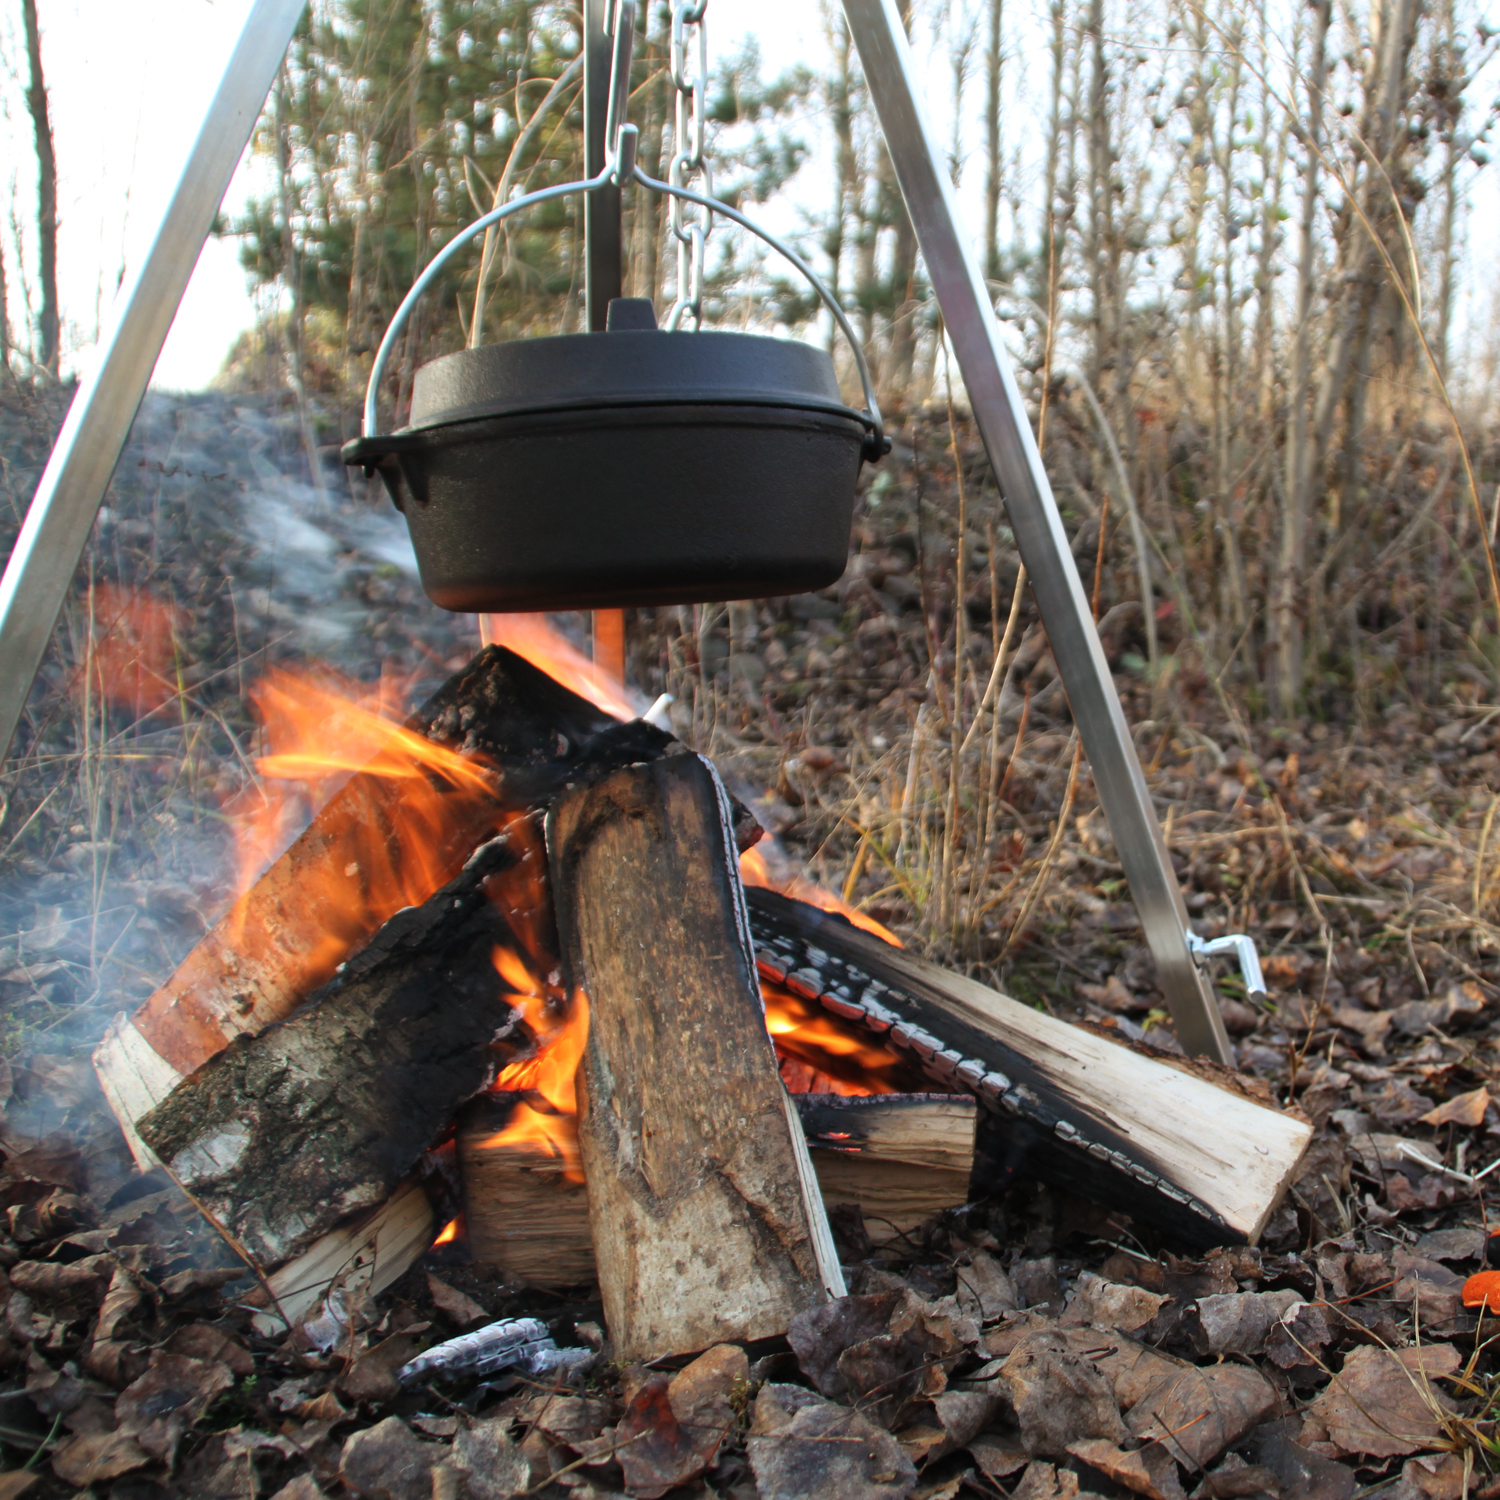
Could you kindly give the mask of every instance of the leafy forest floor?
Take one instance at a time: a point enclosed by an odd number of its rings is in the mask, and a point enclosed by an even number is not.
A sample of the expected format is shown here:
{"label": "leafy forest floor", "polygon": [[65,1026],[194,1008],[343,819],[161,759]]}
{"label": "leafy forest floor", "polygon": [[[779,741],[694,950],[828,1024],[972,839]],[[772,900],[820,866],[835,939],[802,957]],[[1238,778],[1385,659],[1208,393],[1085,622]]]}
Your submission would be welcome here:
{"label": "leafy forest floor", "polygon": [[[1152,690],[1130,561],[1104,510],[1069,521],[1197,930],[1254,934],[1272,993],[1256,1007],[1230,974],[1217,980],[1241,1067],[1257,1087],[1317,1126],[1300,1179],[1260,1245],[1190,1258],[1044,1184],[950,1212],[879,1253],[847,1222],[841,1247],[854,1295],[776,1348],[712,1352],[679,1372],[613,1367],[606,1346],[579,1390],[551,1391],[515,1376],[398,1385],[393,1372],[421,1347],[497,1316],[536,1314],[565,1345],[599,1338],[597,1300],[553,1297],[440,1252],[334,1328],[260,1338],[238,1300],[241,1271],[168,1183],[136,1174],[95,1084],[87,1053],[110,1017],[151,993],[222,910],[234,889],[229,829],[255,774],[254,682],[271,664],[315,661],[416,702],[477,649],[475,622],[426,605],[413,577],[399,516],[350,488],[332,453],[272,398],[149,398],[94,540],[0,792],[1,1265],[0,1496],[86,1493],[123,1499],[350,1494],[385,1500],[558,1494],[1107,1497],[1458,1500],[1500,1494],[1499,1392],[1485,1314],[1462,1306],[1463,1279],[1483,1267],[1490,1165],[1500,1158],[1499,710],[1468,694],[1290,725],[1254,722],[1200,663]],[[794,860],[926,952],[1030,1002],[1170,1051],[1176,1043],[1040,630],[1024,600],[993,715],[979,711],[1016,576],[979,462],[966,461],[967,505],[964,641],[953,639],[959,499],[945,422],[918,423],[861,500],[852,567],[834,590],[750,607],[631,615],[631,672],[644,695],[672,692],[674,726],[718,763]],[[0,543],[11,541],[62,408],[0,392]]]}

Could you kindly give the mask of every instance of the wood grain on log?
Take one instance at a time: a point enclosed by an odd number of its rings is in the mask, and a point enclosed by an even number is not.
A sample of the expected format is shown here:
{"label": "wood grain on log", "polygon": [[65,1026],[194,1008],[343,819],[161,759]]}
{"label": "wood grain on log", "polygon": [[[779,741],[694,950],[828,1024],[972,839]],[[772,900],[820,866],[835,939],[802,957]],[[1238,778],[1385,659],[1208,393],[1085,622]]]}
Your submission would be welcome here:
{"label": "wood grain on log", "polygon": [[[964,1204],[972,1165],[976,1103],[971,1095],[793,1096],[825,1205],[852,1203],[862,1207],[872,1242],[881,1243],[905,1233],[943,1209]],[[460,1112],[457,1139],[469,1247],[477,1263],[515,1273],[545,1290],[562,1290],[594,1280],[596,1272],[585,1184],[568,1181],[559,1162],[534,1146],[511,1144],[500,1137],[520,1096],[485,1093]]]}
{"label": "wood grain on log", "polygon": [[521,1099],[517,1094],[485,1093],[461,1110],[455,1135],[469,1247],[476,1263],[515,1273],[542,1289],[559,1290],[592,1281],[596,1275],[585,1183],[570,1180],[561,1163],[535,1146],[508,1143],[501,1137]]}
{"label": "wood grain on log", "polygon": [[602,1297],[618,1357],[627,1360],[700,1350],[716,1342],[780,1334],[794,1315],[843,1289],[822,1207],[779,1077],[762,1010],[725,798],[715,771],[700,757],[681,756],[627,769],[559,799],[548,818],[549,863],[567,981],[587,994],[591,1029],[578,1077],[580,1139]]}
{"label": "wood grain on log", "polygon": [[960,1087],[978,1096],[989,1112],[978,1133],[987,1166],[970,1189],[978,1195],[997,1190],[1017,1171],[1114,1207],[1186,1243],[1207,1246],[1256,1239],[1284,1194],[1311,1137],[1310,1125],[1199,1075],[1127,1049],[890,946],[840,918],[766,890],[747,891],[761,972],[822,1003],[829,1012],[910,1052],[942,1087]]}
{"label": "wood grain on log", "polygon": [[942,1210],[966,1204],[974,1157],[976,1102],[971,1095],[895,1095],[856,1096],[794,1095],[826,1206],[859,1205],[871,1242],[878,1245],[902,1237]]}

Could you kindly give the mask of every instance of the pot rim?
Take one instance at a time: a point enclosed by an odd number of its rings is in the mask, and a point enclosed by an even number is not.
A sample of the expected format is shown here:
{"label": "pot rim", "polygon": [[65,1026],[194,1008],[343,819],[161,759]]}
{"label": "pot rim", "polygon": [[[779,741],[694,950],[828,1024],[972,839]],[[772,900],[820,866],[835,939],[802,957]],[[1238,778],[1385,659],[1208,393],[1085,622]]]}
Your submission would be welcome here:
{"label": "pot rim", "polygon": [[454,352],[429,361],[417,371],[413,389],[411,421],[397,431],[401,436],[488,417],[670,405],[779,407],[845,415],[873,433],[875,418],[845,403],[828,351],[798,340],[730,331],[678,332],[639,329],[512,340]]}

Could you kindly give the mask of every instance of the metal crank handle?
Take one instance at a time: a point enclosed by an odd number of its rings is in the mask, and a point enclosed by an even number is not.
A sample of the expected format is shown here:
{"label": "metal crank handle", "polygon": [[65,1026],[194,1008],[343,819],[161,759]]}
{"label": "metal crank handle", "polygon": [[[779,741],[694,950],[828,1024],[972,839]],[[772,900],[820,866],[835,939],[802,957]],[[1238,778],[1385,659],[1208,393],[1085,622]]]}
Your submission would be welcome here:
{"label": "metal crank handle", "polygon": [[620,128],[615,167],[623,182],[628,166],[630,179],[651,191],[694,203],[729,219],[754,234],[788,260],[808,281],[830,312],[849,343],[855,359],[872,430],[868,444],[871,458],[880,458],[890,451],[891,441],[886,435],[867,360],[848,318],[831,292],[812,268],[792,247],[751,220],[744,214],[720,200],[652,178],[640,168],[636,160],[636,126],[627,124]]}
{"label": "metal crank handle", "polygon": [[1265,1000],[1266,987],[1254,940],[1246,934],[1230,934],[1211,940],[1204,939],[1189,928],[1186,934],[1188,950],[1197,960],[1221,954],[1231,954],[1236,958],[1249,999]]}

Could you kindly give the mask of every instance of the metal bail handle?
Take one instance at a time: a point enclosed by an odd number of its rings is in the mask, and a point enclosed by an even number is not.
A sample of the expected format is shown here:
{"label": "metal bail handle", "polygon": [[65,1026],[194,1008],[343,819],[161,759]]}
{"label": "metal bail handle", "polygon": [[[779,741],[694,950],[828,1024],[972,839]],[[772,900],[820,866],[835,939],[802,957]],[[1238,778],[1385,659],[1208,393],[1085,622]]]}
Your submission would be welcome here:
{"label": "metal bail handle", "polygon": [[[751,232],[793,265],[814,289],[844,335],[852,351],[860,379],[870,430],[864,445],[864,458],[872,463],[890,451],[868,361],[844,310],[812,267],[792,247],[723,201],[653,178],[641,170],[637,161],[638,127],[625,121],[637,0],[621,0],[615,34],[605,166],[596,176],[527,193],[479,217],[455,235],[423,270],[399,305],[379,345],[367,384],[361,432],[366,441],[379,438],[378,393],[389,361],[419,299],[464,246],[488,229],[525,208],[572,195],[590,192],[611,184],[638,183],[649,191],[703,207],[712,215],[721,215]],[[680,320],[683,310],[679,302],[673,317]],[[366,465],[369,470],[377,460],[372,452]]]}

